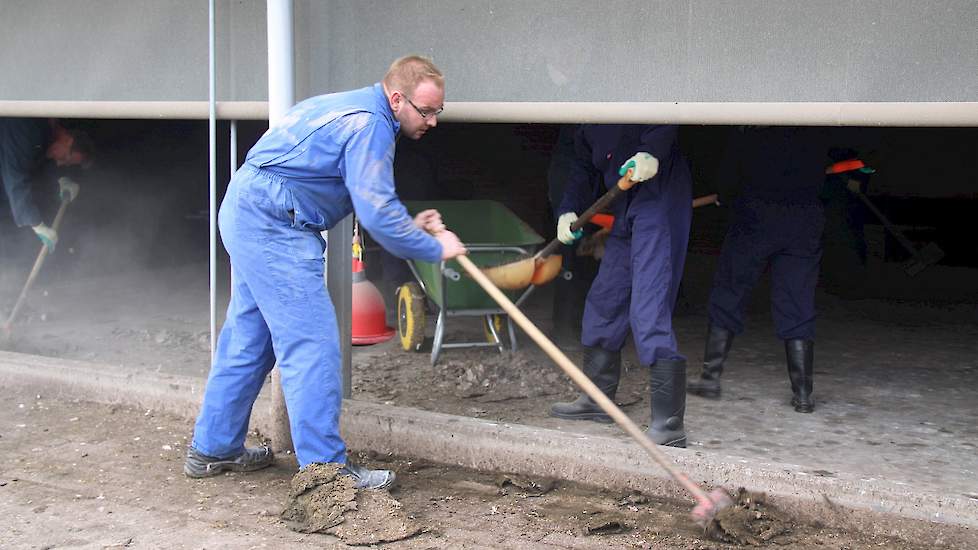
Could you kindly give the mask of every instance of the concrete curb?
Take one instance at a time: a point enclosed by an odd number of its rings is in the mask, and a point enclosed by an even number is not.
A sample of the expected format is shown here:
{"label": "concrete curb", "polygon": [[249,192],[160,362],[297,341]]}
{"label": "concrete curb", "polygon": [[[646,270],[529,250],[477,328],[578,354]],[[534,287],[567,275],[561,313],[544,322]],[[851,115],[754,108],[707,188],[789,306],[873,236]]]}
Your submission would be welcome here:
{"label": "concrete curb", "polygon": [[[349,400],[344,403],[342,430],[350,447],[419,458],[475,469],[552,477],[613,489],[631,489],[683,500],[690,498],[657,467],[641,448],[627,440],[514,424],[506,424],[405,408]],[[778,505],[806,518],[836,517],[852,525],[863,524],[878,529],[882,520],[879,514],[978,527],[978,505],[962,495],[939,494],[921,487],[839,473],[833,477],[818,477],[804,472],[811,469],[791,464],[751,461],[744,458],[663,447],[663,451],[694,479],[709,486],[744,487],[767,492]],[[12,353],[0,351],[0,383],[51,398],[65,398],[122,404],[192,418],[196,415],[205,380],[145,371],[139,373],[122,367]],[[272,400],[263,392],[253,411],[252,425],[261,429],[269,424]],[[838,504],[861,512],[839,510]]]}

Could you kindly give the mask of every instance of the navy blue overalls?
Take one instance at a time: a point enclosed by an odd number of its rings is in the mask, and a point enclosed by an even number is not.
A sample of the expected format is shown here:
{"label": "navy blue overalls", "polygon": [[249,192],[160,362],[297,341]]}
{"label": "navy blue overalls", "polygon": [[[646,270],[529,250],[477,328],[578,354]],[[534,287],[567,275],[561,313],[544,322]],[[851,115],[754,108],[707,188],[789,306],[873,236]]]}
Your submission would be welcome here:
{"label": "navy blue overalls", "polygon": [[49,127],[46,121],[42,119],[10,118],[0,118],[0,174],[6,198],[15,224],[19,227],[35,226],[42,223],[41,215],[32,197],[31,184],[31,176],[43,157],[45,145],[49,138]]}
{"label": "navy blue overalls", "polygon": [[[220,232],[232,265],[232,294],[194,434],[193,446],[201,453],[215,457],[234,456],[242,451],[252,406],[269,371],[278,362],[299,467],[315,462],[346,463],[345,446],[338,429],[342,395],[339,339],[334,309],[324,284],[323,240],[319,234],[355,211],[363,225],[385,249],[401,257],[440,262],[441,246],[435,239],[416,227],[395,193],[392,171],[397,124],[380,83],[358,90],[309,98],[294,107],[252,147],[243,166],[232,178],[219,213]],[[337,246],[349,246],[351,236],[341,235]]]}
{"label": "navy blue overalls", "polygon": [[587,296],[582,323],[582,345],[618,352],[631,329],[639,359],[643,365],[653,365],[657,359],[685,360],[679,352],[672,325],[672,312],[682,277],[691,221],[691,178],[688,166],[678,146],[678,127],[669,125],[582,125],[576,136],[576,158],[558,214],[569,212],[582,213],[593,201],[593,190],[588,178],[596,174],[603,178],[606,189],[614,186],[619,179],[618,168],[637,152],[646,152],[659,159],[659,172],[651,179],[641,183],[613,203],[614,222],[597,275]]}
{"label": "navy blue overalls", "polygon": [[722,249],[709,304],[710,323],[739,335],[744,329],[744,312],[751,290],[769,264],[771,271],[771,307],[777,335],[782,340],[814,340],[816,314],[814,300],[822,248],[821,238],[824,225],[823,207],[819,199],[819,191],[825,180],[824,170],[828,160],[827,138],[817,129],[790,127],[759,127],[737,132],[727,146],[719,180],[721,188],[740,188],[740,193],[733,206],[733,215]]}

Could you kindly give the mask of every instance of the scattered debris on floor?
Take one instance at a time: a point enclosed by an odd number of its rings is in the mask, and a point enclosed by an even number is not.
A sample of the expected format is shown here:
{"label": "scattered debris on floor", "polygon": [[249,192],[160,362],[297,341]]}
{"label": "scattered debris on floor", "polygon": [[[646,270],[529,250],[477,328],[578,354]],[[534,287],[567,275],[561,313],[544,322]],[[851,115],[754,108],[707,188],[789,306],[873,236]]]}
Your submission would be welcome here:
{"label": "scattered debris on floor", "polygon": [[775,538],[791,533],[793,529],[792,521],[772,505],[767,504],[765,494],[750,492],[743,488],[739,488],[735,500],[735,505],[722,510],[717,515],[708,534],[711,538],[733,544],[759,546],[771,542],[777,542]]}
{"label": "scattered debris on floor", "polygon": [[584,536],[603,535],[614,535],[629,532],[633,527],[620,519],[604,515],[600,515],[592,518],[585,522],[582,532]]}
{"label": "scattered debris on floor", "polygon": [[280,516],[288,527],[298,532],[332,534],[348,545],[369,545],[400,540],[414,536],[423,531],[423,526],[405,513],[401,504],[385,491],[356,490],[352,478],[338,474],[342,464],[312,464],[302,469],[293,477],[286,508]]}
{"label": "scattered debris on floor", "polygon": [[513,487],[517,489],[520,494],[529,497],[538,497],[551,491],[557,485],[555,480],[543,478],[539,479],[513,474],[505,474],[497,477],[497,485],[504,491],[509,487]]}

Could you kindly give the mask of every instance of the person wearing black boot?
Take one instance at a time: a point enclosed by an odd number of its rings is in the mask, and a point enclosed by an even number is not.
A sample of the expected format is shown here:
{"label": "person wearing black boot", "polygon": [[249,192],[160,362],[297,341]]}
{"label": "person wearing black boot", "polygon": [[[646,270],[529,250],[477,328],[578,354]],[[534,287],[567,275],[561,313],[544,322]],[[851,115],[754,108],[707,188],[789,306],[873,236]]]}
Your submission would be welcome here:
{"label": "person wearing black boot", "polygon": [[824,215],[819,193],[828,161],[828,139],[819,129],[790,127],[750,127],[740,129],[732,137],[722,162],[719,185],[722,195],[733,194],[730,190],[739,188],[740,194],[733,202],[732,219],[723,246],[709,301],[709,324],[701,374],[687,386],[689,393],[709,398],[721,397],[721,377],[734,337],[744,330],[744,312],[751,290],[768,266],[771,270],[771,307],[778,338],[784,341],[787,367],[793,395],[791,403],[797,412],[813,412],[813,360],[815,321],[815,291],[821,258]]}
{"label": "person wearing black boot", "polygon": [[[612,352],[596,347],[586,347],[584,354],[583,372],[609,399],[613,400],[619,384],[621,369],[621,351]],[[582,392],[574,402],[557,402],[551,408],[551,412],[555,417],[569,419],[590,420],[602,423],[611,423],[612,419],[587,395]]]}
{"label": "person wearing black boot", "polygon": [[[652,412],[648,435],[656,444],[686,447],[683,419],[685,410],[686,360],[679,352],[672,325],[672,313],[682,275],[689,236],[692,192],[689,168],[678,146],[678,129],[674,126],[634,125],[582,125],[575,139],[576,155],[559,212],[557,237],[567,245],[580,238],[568,229],[579,213],[590,205],[589,177],[602,177],[603,189],[611,188],[631,168],[633,181],[641,182],[611,205],[615,222],[606,241],[598,273],[587,295],[583,314],[581,343],[585,346],[585,372],[608,397],[613,399],[621,375],[621,350],[630,332],[633,337],[639,361],[650,367]],[[562,418],[611,421],[592,400],[582,395],[574,402],[553,404],[552,415]]]}

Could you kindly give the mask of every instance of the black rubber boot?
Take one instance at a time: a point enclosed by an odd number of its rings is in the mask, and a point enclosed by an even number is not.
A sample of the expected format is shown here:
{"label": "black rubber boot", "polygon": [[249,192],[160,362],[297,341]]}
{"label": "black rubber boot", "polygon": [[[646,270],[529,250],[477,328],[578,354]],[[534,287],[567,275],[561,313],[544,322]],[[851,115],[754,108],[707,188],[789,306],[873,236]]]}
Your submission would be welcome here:
{"label": "black rubber boot", "polygon": [[814,409],[814,401],[812,396],[813,388],[813,368],[814,342],[810,340],[793,339],[785,341],[785,347],[787,367],[793,395],[791,403],[797,413],[811,413]]}
{"label": "black rubber boot", "polygon": [[647,433],[650,439],[660,445],[685,448],[687,439],[686,433],[684,429],[684,416],[686,400],[686,360],[664,360],[660,359],[650,368],[651,390],[651,417],[649,429]]}
{"label": "black rubber boot", "polygon": [[688,392],[697,395],[708,398],[717,399],[721,394],[721,386],[720,379],[726,359],[733,341],[733,333],[725,329],[711,325],[708,330],[705,347],[702,371],[698,379],[690,382],[687,387]]}
{"label": "black rubber boot", "polygon": [[[608,398],[613,400],[618,387],[621,373],[621,352],[610,352],[600,348],[586,347],[584,355],[584,372],[588,377]],[[551,410],[552,416],[565,419],[588,420],[604,423],[611,423],[612,419],[589,397],[582,393],[574,402],[559,402],[552,405]]]}
{"label": "black rubber boot", "polygon": [[271,450],[266,446],[255,448],[246,448],[238,455],[232,457],[220,458],[204,455],[192,447],[188,447],[184,470],[185,475],[192,478],[204,478],[219,475],[225,471],[248,472],[258,470],[270,466],[273,462],[274,456]]}

